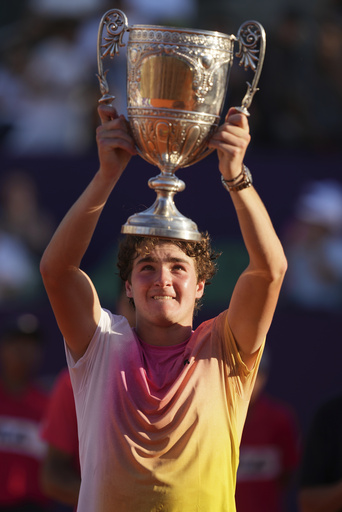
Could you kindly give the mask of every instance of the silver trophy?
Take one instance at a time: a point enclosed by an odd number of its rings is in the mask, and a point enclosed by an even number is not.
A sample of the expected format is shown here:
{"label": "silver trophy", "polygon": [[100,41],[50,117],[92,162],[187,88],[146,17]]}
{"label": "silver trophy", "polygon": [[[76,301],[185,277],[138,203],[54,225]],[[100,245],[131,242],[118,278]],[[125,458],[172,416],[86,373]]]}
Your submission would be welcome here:
{"label": "silver trophy", "polygon": [[106,78],[108,70],[103,71],[103,61],[106,57],[113,58],[124,45],[122,41],[125,32],[129,33],[127,48],[127,114],[132,134],[140,156],[160,169],[160,174],[148,181],[149,187],[155,190],[157,197],[153,205],[145,211],[132,215],[122,227],[122,233],[199,241],[201,237],[196,224],[178,211],[174,203],[174,194],[185,189],[185,183],[174,174],[180,168],[192,165],[212,152],[206,144],[218,128],[227,89],[230,70],[234,59],[234,45],[238,44],[237,56],[245,70],[251,69],[253,73],[252,83],[247,82],[247,91],[238,110],[246,114],[256,91],[264,59],[266,39],[264,28],[256,21],[247,21],[242,24],[236,36],[217,32],[160,26],[136,25],[128,26],[127,16],[116,8],[104,13],[99,27],[97,49],[98,76],[102,96],[99,103],[109,104],[116,98],[110,94]]}

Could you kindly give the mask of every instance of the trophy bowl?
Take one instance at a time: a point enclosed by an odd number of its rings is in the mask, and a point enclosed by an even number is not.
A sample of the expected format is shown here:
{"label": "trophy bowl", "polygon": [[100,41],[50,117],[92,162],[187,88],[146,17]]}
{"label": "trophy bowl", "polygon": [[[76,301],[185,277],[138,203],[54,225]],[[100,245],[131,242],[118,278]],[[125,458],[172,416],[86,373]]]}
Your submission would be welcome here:
{"label": "trophy bowl", "polygon": [[103,71],[103,61],[105,57],[113,58],[122,46],[123,35],[128,31],[127,56],[127,115],[131,130],[139,155],[160,170],[160,174],[148,181],[149,187],[155,190],[157,196],[153,205],[145,211],[132,215],[122,227],[122,233],[199,241],[201,237],[196,224],[179,212],[174,203],[174,195],[185,189],[185,183],[174,175],[177,170],[194,164],[209,154],[208,141],[218,128],[226,95],[230,72],[234,58],[234,47],[237,42],[239,46],[236,54],[246,71],[249,67],[254,73],[252,84],[247,82],[247,91],[238,110],[249,116],[248,109],[256,92],[265,53],[265,31],[257,21],[247,21],[241,26],[236,36],[215,32],[163,26],[128,25],[126,14],[117,9],[112,9],[103,15],[99,28],[97,50],[98,74],[102,96],[99,103],[110,104],[115,98],[110,95],[106,77],[108,70]]}

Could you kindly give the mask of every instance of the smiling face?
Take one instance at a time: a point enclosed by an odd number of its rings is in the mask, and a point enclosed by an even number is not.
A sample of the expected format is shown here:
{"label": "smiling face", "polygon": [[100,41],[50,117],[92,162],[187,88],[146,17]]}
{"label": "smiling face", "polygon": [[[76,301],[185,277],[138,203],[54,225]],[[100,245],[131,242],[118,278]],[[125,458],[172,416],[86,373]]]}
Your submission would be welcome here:
{"label": "smiling face", "polygon": [[140,253],[134,260],[130,280],[126,282],[126,292],[128,297],[134,300],[136,311],[137,330],[141,325],[148,326],[168,327],[173,325],[188,326],[192,325],[195,301],[203,296],[204,288],[204,281],[198,281],[194,258],[189,257],[178,247],[171,243],[165,243],[155,246],[149,253]]}

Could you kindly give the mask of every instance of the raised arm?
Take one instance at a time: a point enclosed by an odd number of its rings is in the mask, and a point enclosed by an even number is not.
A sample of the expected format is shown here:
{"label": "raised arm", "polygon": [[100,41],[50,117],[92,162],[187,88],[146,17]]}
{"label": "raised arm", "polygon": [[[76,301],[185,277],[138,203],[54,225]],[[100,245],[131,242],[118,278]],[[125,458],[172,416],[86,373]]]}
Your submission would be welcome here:
{"label": "raised arm", "polygon": [[136,153],[133,140],[129,134],[126,121],[121,115],[119,118],[114,108],[106,106],[100,106],[99,113],[102,123],[97,130],[97,140],[100,164],[99,170],[83,193],[65,216],[51,240],[42,257],[40,268],[44,284],[59,327],[75,359],[80,358],[84,353],[94,333],[100,317],[100,305],[96,291],[90,279],[80,268],[81,262],[90,242],[103,208],[115,185],[126,166],[131,156]]}
{"label": "raised arm", "polygon": [[[243,359],[249,368],[253,365],[256,352],[263,341],[269,329],[277,303],[280,290],[287,267],[286,259],[280,242],[276,234],[268,214],[259,196],[253,186],[229,192],[235,208],[245,245],[249,255],[249,264],[238,280],[232,295],[228,313],[228,319],[241,353]],[[221,174],[230,186],[243,180],[243,176],[232,182],[241,172],[245,153],[250,140],[249,130],[247,117],[231,108],[225,122],[211,140],[210,146],[217,149]]]}

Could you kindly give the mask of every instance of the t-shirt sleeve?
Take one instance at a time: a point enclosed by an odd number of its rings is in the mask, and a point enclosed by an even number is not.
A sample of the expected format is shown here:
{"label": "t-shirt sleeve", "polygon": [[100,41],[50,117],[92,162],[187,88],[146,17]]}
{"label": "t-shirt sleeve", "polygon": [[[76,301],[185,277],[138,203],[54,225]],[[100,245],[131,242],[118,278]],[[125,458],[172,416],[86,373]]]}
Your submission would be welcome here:
{"label": "t-shirt sleeve", "polygon": [[[113,314],[106,309],[102,309],[99,323],[84,355],[75,362],[70,351],[65,343],[66,356],[70,374],[73,390],[76,397],[83,394],[83,401],[87,399],[86,390],[90,388],[89,384],[92,383],[100,393],[101,375],[101,369],[107,368],[111,360],[111,356],[116,349],[120,351],[120,344],[124,343],[128,336],[131,335],[132,330],[126,318],[122,316]],[[76,408],[80,405],[81,401],[77,400]],[[82,411],[77,410],[77,415]]]}
{"label": "t-shirt sleeve", "polygon": [[265,344],[265,339],[257,353],[253,368],[250,371],[242,359],[237,344],[230,327],[228,320],[228,311],[222,313],[223,331],[225,358],[228,365],[230,378],[233,378],[238,396],[243,400],[249,401],[254,386]]}
{"label": "t-shirt sleeve", "polygon": [[227,317],[227,310],[218,316],[210,326],[211,334],[213,355],[217,351],[217,358],[222,361],[228,406],[231,411],[232,418],[235,418],[235,424],[236,438],[240,441],[250,399],[253,389],[264,347],[264,342],[258,351],[253,368],[250,371],[243,361],[239,352],[238,346],[231,330]]}

